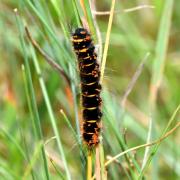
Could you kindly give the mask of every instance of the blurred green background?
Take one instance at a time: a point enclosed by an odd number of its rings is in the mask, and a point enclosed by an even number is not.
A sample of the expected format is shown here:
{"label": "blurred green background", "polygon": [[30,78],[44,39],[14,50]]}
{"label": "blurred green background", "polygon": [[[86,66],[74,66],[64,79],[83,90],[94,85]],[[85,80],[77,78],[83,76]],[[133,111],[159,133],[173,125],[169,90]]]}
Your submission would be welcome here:
{"label": "blurred green background", "polygon": [[[70,38],[71,31],[77,28],[73,0],[32,1],[28,0],[1,0],[0,5],[0,179],[35,179],[45,179],[43,161],[40,157],[41,141],[42,136],[46,143],[45,148],[51,180],[52,179],[66,179],[64,173],[66,169],[63,164],[63,155],[61,154],[54,138],[56,130],[58,130],[61,142],[72,179],[83,179],[84,170],[80,167],[83,163],[75,134],[78,130],[77,118],[80,114],[79,105],[79,93],[76,61],[72,50]],[[148,135],[150,118],[152,115],[153,127],[151,134],[152,139],[157,139],[162,133],[170,118],[180,102],[180,22],[180,0],[133,0],[117,0],[115,10],[118,11],[114,16],[103,85],[104,110],[103,133],[105,155],[115,155],[122,151],[118,140],[124,137],[123,133],[125,132],[127,148],[145,143]],[[177,130],[163,143],[145,174],[146,179],[180,179],[180,157],[179,144],[180,132]],[[70,88],[62,76],[57,73],[31,45],[24,30],[24,25],[26,25],[34,38],[45,52],[55,59],[73,81]],[[132,179],[126,174],[129,174],[129,165],[122,159],[121,163],[114,163],[108,170],[108,179]],[[139,77],[127,99],[124,110],[121,106],[121,101],[134,74],[147,53],[150,53]],[[96,15],[97,21],[102,37],[102,41],[104,45],[109,15]],[[111,4],[110,0],[102,0],[95,3],[97,11],[109,11]],[[150,101],[152,94],[152,85],[156,85],[157,81],[161,81],[154,104]],[[144,148],[135,153],[135,161],[141,166],[144,154]],[[143,7],[128,13],[126,9],[144,5],[152,5],[154,8]],[[38,123],[36,123],[39,118],[42,134],[37,132]],[[82,16],[82,10],[77,2],[77,8]],[[18,11],[17,18],[14,11],[16,7]],[[31,73],[28,80],[28,67]],[[45,98],[47,93],[49,101]],[[59,111],[63,109],[64,115]],[[173,4],[172,9],[168,4]],[[98,39],[94,33],[94,39]],[[35,102],[33,98],[33,92],[35,96]],[[179,119],[178,115],[174,123]],[[45,84],[46,89],[42,90]],[[52,126],[55,120],[56,125]],[[167,40],[167,49],[162,47],[166,47]]]}

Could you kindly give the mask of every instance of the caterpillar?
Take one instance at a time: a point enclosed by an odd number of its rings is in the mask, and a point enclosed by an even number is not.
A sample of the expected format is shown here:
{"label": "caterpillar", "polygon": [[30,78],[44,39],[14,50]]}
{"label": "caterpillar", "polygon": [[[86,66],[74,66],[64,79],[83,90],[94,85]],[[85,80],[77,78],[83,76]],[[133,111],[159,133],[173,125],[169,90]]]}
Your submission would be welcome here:
{"label": "caterpillar", "polygon": [[99,142],[100,124],[100,123],[102,115],[101,108],[101,103],[102,101],[100,96],[101,88],[100,81],[99,83],[100,77],[100,72],[99,65],[97,62],[97,55],[95,52],[95,47],[94,45],[90,34],[86,29],[82,28],[77,28],[73,34],[72,35],[72,41],[74,49],[75,52],[78,60],[78,64],[81,84],[81,89],[82,117],[82,135],[83,139],[89,148],[96,146]]}

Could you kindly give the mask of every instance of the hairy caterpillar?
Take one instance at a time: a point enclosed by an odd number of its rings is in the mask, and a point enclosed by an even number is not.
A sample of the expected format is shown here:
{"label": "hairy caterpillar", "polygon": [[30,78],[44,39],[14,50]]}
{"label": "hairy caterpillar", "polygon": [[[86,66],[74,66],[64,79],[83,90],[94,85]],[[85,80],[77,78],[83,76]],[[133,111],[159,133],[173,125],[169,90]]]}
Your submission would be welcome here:
{"label": "hairy caterpillar", "polygon": [[86,144],[90,147],[96,146],[99,142],[100,125],[101,115],[102,117],[101,106],[101,100],[102,102],[100,95],[101,90],[101,86],[99,82],[100,78],[100,74],[99,65],[97,62],[97,55],[95,52],[95,48],[90,35],[86,29],[82,28],[77,28],[73,34],[72,35],[72,41],[74,49],[75,52],[78,60],[78,64],[79,68],[81,84],[81,88],[82,108],[83,106],[82,114],[83,118],[82,133],[83,138]]}

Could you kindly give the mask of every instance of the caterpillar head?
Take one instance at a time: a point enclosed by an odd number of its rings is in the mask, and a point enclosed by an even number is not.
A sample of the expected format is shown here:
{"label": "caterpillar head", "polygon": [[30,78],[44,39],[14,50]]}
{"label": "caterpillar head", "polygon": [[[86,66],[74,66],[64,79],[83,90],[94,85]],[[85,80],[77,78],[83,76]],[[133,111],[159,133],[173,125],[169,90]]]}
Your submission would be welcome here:
{"label": "caterpillar head", "polygon": [[77,28],[74,33],[73,36],[74,39],[82,39],[86,38],[87,35],[89,35],[88,31],[86,29],[82,28]]}

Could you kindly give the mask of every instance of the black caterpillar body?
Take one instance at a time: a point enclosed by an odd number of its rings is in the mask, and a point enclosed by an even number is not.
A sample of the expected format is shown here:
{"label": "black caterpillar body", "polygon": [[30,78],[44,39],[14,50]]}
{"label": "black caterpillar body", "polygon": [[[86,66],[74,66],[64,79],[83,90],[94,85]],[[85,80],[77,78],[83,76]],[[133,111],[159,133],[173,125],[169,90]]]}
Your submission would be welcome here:
{"label": "black caterpillar body", "polygon": [[82,105],[83,109],[82,114],[83,118],[82,133],[83,138],[86,144],[90,147],[96,146],[99,142],[100,125],[101,115],[102,117],[101,108],[101,100],[102,102],[100,95],[101,90],[101,86],[99,82],[100,78],[100,74],[99,65],[97,62],[97,55],[95,52],[95,48],[90,35],[86,29],[82,28],[77,28],[72,36],[72,40],[75,52],[77,56],[79,69],[80,73],[81,87]]}

